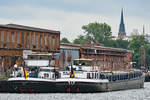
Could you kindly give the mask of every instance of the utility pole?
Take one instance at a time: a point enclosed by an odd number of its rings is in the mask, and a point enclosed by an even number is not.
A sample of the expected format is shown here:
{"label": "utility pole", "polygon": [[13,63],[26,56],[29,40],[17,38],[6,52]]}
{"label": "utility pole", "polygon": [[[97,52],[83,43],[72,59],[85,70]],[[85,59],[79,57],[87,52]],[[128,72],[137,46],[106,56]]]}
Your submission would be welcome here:
{"label": "utility pole", "polygon": [[145,55],[146,57],[145,52],[145,29],[143,25],[143,32],[142,36],[143,36],[141,50],[141,67],[147,68],[146,67],[146,60],[145,62],[146,58]]}

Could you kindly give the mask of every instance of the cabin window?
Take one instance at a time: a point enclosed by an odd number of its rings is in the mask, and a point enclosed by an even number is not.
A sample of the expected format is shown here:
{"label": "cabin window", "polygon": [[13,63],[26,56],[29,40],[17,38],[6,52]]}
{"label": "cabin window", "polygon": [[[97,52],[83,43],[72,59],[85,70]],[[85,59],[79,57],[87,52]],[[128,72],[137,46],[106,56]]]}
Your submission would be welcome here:
{"label": "cabin window", "polygon": [[19,32],[17,32],[17,43],[19,43]]}
{"label": "cabin window", "polygon": [[126,76],[126,79],[128,79],[128,75],[124,75]]}
{"label": "cabin window", "polygon": [[118,80],[118,75],[117,76],[116,74],[115,79]]}
{"label": "cabin window", "polygon": [[122,80],[124,80],[124,75],[120,75],[122,76]]}
{"label": "cabin window", "polygon": [[15,42],[15,40],[14,37],[15,39],[14,33],[15,32],[11,32],[12,36],[12,42]]}
{"label": "cabin window", "polygon": [[90,79],[90,73],[87,73],[87,79]]}
{"label": "cabin window", "polygon": [[94,78],[94,73],[92,73],[92,78]]}
{"label": "cabin window", "polygon": [[22,44],[24,44],[24,32],[22,32],[21,35]]}
{"label": "cabin window", "polygon": [[101,72],[100,77],[100,79],[104,79],[104,76]]}
{"label": "cabin window", "polygon": [[120,80],[122,80],[122,76],[120,74]]}
{"label": "cabin window", "polygon": [[113,81],[115,81],[115,76],[112,76]]}
{"label": "cabin window", "polygon": [[118,76],[116,74],[115,77],[115,82],[117,80]]}
{"label": "cabin window", "polygon": [[97,73],[95,73],[95,79],[97,79]]}
{"label": "cabin window", "polygon": [[108,80],[111,81],[112,81],[112,76],[110,76],[112,75],[108,76]]}
{"label": "cabin window", "polygon": [[52,74],[52,78],[55,78],[55,76],[56,75]]}
{"label": "cabin window", "polygon": [[134,79],[135,77],[135,72],[133,75]]}
{"label": "cabin window", "polygon": [[129,79],[131,79],[131,74],[129,74]]}
{"label": "cabin window", "polygon": [[9,42],[9,33],[8,30],[6,36],[7,34],[7,42]]}
{"label": "cabin window", "polygon": [[125,75],[123,75],[123,80],[125,80]]}

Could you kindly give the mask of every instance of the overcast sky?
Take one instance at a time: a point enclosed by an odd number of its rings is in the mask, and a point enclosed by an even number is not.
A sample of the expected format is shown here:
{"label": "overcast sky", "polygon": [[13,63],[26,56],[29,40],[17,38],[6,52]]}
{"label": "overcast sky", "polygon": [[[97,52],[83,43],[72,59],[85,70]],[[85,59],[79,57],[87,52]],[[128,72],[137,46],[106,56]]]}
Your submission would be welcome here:
{"label": "overcast sky", "polygon": [[103,23],[105,22],[111,26],[113,35],[117,35],[118,33],[119,26],[120,22],[120,15],[122,7],[124,10],[124,19],[127,36],[128,34],[129,36],[133,29],[138,29],[140,33],[142,30],[143,25],[145,25],[145,31],[146,33],[150,33],[150,4],[150,0],[0,0],[0,24],[6,24],[11,23],[25,25],[37,27],[42,28],[48,28],[48,29],[61,31],[61,38],[66,37],[70,40],[76,39],[75,38],[79,35],[85,34],[81,28],[84,25],[86,25],[93,22],[98,22]]}

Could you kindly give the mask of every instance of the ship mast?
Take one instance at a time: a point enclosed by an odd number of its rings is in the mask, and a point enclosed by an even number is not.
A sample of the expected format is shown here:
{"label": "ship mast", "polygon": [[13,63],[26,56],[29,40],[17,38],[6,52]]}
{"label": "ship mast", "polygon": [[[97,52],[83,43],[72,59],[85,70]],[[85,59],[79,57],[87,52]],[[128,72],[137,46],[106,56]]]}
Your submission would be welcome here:
{"label": "ship mast", "polygon": [[143,25],[143,32],[142,37],[143,37],[142,41],[141,52],[141,67],[142,67],[146,68],[146,64],[144,63],[146,63],[145,59],[146,61],[145,57],[146,59],[145,54],[145,29]]}

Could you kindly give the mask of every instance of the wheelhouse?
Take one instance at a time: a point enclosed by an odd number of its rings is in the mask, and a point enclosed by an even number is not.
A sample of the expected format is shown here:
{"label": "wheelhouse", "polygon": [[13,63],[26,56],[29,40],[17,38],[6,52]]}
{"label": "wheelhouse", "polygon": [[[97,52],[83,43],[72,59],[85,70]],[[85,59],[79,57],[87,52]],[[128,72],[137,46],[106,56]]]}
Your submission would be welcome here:
{"label": "wheelhouse", "polygon": [[79,66],[90,66],[94,63],[92,63],[93,59],[88,59],[83,58],[79,59],[75,59],[74,61],[74,65]]}

